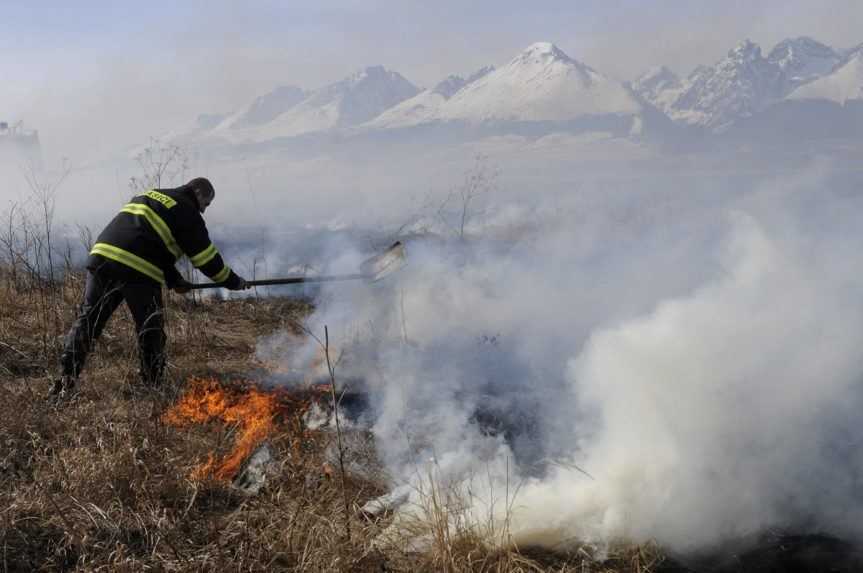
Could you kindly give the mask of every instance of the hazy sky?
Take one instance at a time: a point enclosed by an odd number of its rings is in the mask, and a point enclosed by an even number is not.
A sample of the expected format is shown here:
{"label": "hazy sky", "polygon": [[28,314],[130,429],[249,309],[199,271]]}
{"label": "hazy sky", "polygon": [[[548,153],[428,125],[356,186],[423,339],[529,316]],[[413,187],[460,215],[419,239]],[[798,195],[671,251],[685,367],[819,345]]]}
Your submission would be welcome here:
{"label": "hazy sky", "polygon": [[281,83],[313,88],[337,80],[366,65],[383,64],[421,85],[429,85],[450,73],[465,74],[490,63],[500,66],[533,41],[553,41],[569,54],[610,75],[627,80],[650,66],[663,63],[684,74],[697,64],[714,62],[738,41],[748,36],[766,50],[779,39],[807,34],[841,49],[862,42],[863,3],[858,0],[666,1],[606,0],[548,1],[540,4],[513,0],[454,2],[342,0],[236,2],[232,1],[62,2],[0,0],[0,20],[5,30],[0,38],[0,69],[5,80],[0,96],[0,116],[39,128],[45,144],[68,148],[68,154],[81,147],[102,147],[159,134],[203,112],[227,111]]}

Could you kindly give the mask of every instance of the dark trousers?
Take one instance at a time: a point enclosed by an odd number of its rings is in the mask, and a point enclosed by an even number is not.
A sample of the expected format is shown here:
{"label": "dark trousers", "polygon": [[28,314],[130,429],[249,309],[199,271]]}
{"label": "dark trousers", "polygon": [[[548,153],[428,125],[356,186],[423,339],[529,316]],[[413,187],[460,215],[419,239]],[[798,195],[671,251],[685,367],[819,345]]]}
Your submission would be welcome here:
{"label": "dark trousers", "polygon": [[155,283],[131,282],[124,278],[114,276],[104,267],[88,272],[83,301],[76,319],[65,340],[64,350],[61,356],[62,374],[77,378],[84,366],[87,356],[102,332],[106,323],[124,299],[135,321],[137,335],[141,377],[144,383],[157,386],[161,381],[165,363],[164,348],[166,340],[161,286]]}

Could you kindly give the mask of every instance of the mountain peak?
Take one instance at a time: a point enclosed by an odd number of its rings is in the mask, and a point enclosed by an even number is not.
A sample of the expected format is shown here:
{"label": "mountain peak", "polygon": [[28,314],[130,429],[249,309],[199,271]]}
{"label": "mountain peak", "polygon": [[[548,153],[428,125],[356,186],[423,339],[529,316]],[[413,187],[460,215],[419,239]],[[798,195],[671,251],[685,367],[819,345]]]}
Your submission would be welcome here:
{"label": "mountain peak", "polygon": [[417,94],[419,90],[397,72],[388,70],[382,66],[377,65],[364,68],[344,79],[316,90],[301,102],[265,125],[254,134],[254,138],[260,141],[343,127],[359,125],[379,115],[384,111]]}
{"label": "mountain peak", "polygon": [[440,118],[446,120],[466,120],[470,122],[499,121],[565,121],[588,116],[631,116],[641,112],[642,106],[625,86],[608,78],[584,64],[572,59],[550,42],[538,42],[523,50],[504,67],[488,73],[465,86],[441,107]]}
{"label": "mountain peak", "polygon": [[727,56],[712,66],[701,66],[691,73],[681,87],[668,94],[665,110],[673,119],[714,129],[723,129],[738,119],[751,116],[780,95],[781,73],[779,67],[763,58],[760,46],[746,38],[729,51]]}
{"label": "mountain peak", "polygon": [[810,51],[814,51],[833,52],[830,47],[808,36],[800,36],[798,37],[785,39],[776,44],[769,54],[769,56],[790,50],[797,49],[804,49]]}
{"label": "mountain peak", "polygon": [[765,59],[760,47],[749,39],[744,39],[729,51],[727,56],[712,66],[701,66],[691,73],[679,87],[672,83],[667,87],[660,81],[662,74],[640,77],[633,85],[644,97],[662,109],[673,119],[714,129],[721,130],[740,120],[758,113],[773,103],[782,99],[797,88],[829,73],[842,61],[842,55],[831,48],[809,37],[802,36],[784,40],[777,44]]}
{"label": "mountain peak", "polygon": [[750,61],[761,59],[762,56],[760,47],[747,38],[738,43],[737,45],[728,52],[728,57],[735,60]]}
{"label": "mountain peak", "polygon": [[769,53],[767,60],[780,69],[783,75],[783,92],[789,93],[799,86],[809,82],[830,72],[842,61],[842,56],[837,52],[828,46],[808,37],[798,37],[784,40],[776,45]]}
{"label": "mountain peak", "polygon": [[768,60],[777,64],[784,68],[790,63],[804,59],[839,59],[839,54],[830,47],[811,38],[807,37],[798,37],[784,40],[780,42],[772,49],[768,55]]}
{"label": "mountain peak", "polygon": [[549,42],[536,42],[525,49],[516,59],[524,61],[549,60],[553,61],[558,60],[568,61],[571,59],[567,55],[554,44]]}
{"label": "mountain peak", "polygon": [[381,65],[376,65],[372,66],[368,66],[356,72],[350,76],[350,80],[359,81],[366,79],[370,79],[387,78],[393,75],[393,72],[391,72]]}

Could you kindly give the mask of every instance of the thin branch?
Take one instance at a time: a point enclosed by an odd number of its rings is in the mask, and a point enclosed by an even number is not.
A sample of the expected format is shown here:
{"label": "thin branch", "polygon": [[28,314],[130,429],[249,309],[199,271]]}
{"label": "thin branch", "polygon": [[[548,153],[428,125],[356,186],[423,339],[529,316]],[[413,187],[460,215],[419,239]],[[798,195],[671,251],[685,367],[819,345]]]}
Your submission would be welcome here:
{"label": "thin branch", "polygon": [[338,412],[339,402],[336,397],[335,384],[335,371],[334,366],[330,359],[328,329],[326,325],[324,327],[325,338],[324,349],[328,370],[330,377],[330,389],[333,407],[334,417],[336,424],[337,442],[339,454],[339,462],[341,478],[341,484],[344,503],[345,515],[345,527],[347,539],[349,542],[351,538],[349,502],[347,496],[346,481],[346,477],[344,465],[344,449],[342,441],[339,416]]}

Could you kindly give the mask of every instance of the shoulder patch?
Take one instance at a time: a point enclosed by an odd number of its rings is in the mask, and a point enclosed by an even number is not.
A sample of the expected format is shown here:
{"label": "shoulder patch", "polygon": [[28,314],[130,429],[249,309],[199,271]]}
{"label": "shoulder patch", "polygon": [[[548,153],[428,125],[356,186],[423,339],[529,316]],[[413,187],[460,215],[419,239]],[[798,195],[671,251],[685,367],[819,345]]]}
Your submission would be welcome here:
{"label": "shoulder patch", "polygon": [[161,203],[168,209],[172,208],[176,205],[176,201],[172,198],[155,190],[150,190],[143,194],[152,199]]}

